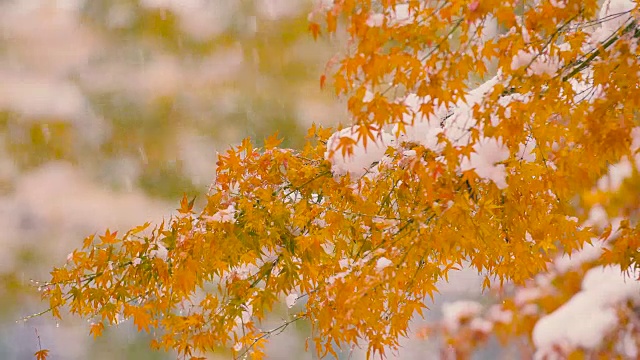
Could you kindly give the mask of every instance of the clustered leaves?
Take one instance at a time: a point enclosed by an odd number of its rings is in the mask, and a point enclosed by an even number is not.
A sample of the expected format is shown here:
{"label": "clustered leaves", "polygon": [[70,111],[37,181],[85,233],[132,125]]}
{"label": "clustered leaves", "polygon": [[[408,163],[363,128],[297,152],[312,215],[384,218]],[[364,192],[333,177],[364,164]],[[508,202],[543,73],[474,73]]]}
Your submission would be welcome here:
{"label": "clustered leaves", "polygon": [[[153,348],[173,349],[186,358],[229,347],[235,356],[262,357],[266,339],[275,332],[261,329],[261,321],[284,299],[305,304],[282,325],[308,318],[313,328],[311,339],[320,355],[335,354],[333,345],[365,345],[370,356],[397,349],[399,337],[406,336],[410,319],[424,310],[424,300],[437,291],[436,283],[463,266],[471,266],[486,276],[484,287],[509,282],[522,285],[547,268],[559,254],[573,252],[598,234],[583,224],[593,206],[604,206],[611,216],[623,216],[619,234],[602,255],[601,263],[638,268],[638,180],[632,135],[640,109],[637,9],[598,19],[596,0],[520,1],[450,1],[339,0],[321,2],[311,15],[313,35],[336,32],[344,24],[351,40],[333,69],[332,79],[337,93],[347,98],[354,125],[351,135],[331,141],[332,130],[312,126],[303,150],[281,149],[275,136],[266,140],[264,148],[255,148],[248,139],[218,157],[216,178],[203,211],[196,212],[185,197],[177,216],[149,231],[149,223],[119,236],[115,231],[86,239],[82,248],[71,253],[66,265],[55,269],[43,293],[58,318],[62,307],[93,322],[90,332],[98,337],[106,326],[131,318],[139,330],[154,334]],[[358,173],[336,171],[336,159],[358,155],[358,148],[380,144],[383,131],[393,124],[393,141],[382,157]],[[624,158],[630,163],[632,176],[622,188],[594,190],[594,185]],[[435,143],[427,143],[416,129],[435,117],[438,129]],[[483,155],[483,149],[492,149],[505,155],[492,160]],[[623,19],[610,32],[603,24],[613,19]],[[476,94],[472,83],[484,83]],[[420,100],[413,109],[409,103],[411,98]]]}

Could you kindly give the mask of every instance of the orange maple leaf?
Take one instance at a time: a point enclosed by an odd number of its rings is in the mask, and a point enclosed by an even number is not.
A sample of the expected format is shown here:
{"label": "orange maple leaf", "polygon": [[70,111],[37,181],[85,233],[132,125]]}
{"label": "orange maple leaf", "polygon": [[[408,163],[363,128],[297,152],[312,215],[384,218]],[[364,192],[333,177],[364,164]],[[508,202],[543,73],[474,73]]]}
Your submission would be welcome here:
{"label": "orange maple leaf", "polygon": [[195,200],[195,196],[192,200],[188,200],[186,193],[182,195],[184,196],[181,200],[181,206],[179,210],[178,208],[179,213],[183,214],[187,214],[191,213],[194,205]]}
{"label": "orange maple leaf", "polygon": [[276,148],[278,146],[282,143],[283,139],[278,139],[278,132],[276,131],[275,133],[264,140],[264,145],[267,150]]}
{"label": "orange maple leaf", "polygon": [[50,351],[46,349],[42,349],[34,353],[36,360],[46,360],[48,356],[49,352]]}
{"label": "orange maple leaf", "polygon": [[117,233],[117,231],[111,233],[109,229],[107,229],[104,235],[99,236],[103,244],[113,244],[117,242],[117,237],[116,239]]}
{"label": "orange maple leaf", "polygon": [[104,323],[100,322],[98,323],[91,324],[90,330],[90,334],[95,338],[100,337],[104,329]]}

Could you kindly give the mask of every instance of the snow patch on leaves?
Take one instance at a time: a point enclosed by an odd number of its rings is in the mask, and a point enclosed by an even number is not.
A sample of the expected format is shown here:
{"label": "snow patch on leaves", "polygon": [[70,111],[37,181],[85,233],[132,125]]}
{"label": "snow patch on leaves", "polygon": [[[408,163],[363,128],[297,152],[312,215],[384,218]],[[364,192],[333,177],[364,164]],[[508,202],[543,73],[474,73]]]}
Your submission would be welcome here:
{"label": "snow patch on leaves", "polygon": [[507,187],[506,178],[506,172],[505,165],[499,163],[509,158],[509,150],[503,143],[501,139],[486,138],[482,138],[473,146],[474,152],[470,154],[469,158],[463,158],[460,166],[462,171],[475,170],[476,174],[481,178],[493,181],[499,189],[504,189]]}
{"label": "snow patch on leaves", "polygon": [[539,51],[532,50],[530,51],[520,50],[513,58],[511,64],[511,69],[516,70],[525,67],[528,75],[535,75],[540,76],[544,74],[552,76],[561,68],[563,64],[557,57],[539,53]]}
{"label": "snow patch on leaves", "polygon": [[414,94],[410,94],[405,98],[404,102],[409,112],[403,116],[403,123],[408,124],[404,126],[404,133],[401,133],[399,125],[394,126],[392,133],[397,136],[399,142],[407,141],[423,145],[424,147],[433,151],[442,151],[442,144],[439,145],[439,136],[443,131],[441,124],[441,118],[446,115],[447,109],[443,107],[438,108],[434,114],[426,115],[420,111],[421,104],[428,102],[429,98],[423,99]]}
{"label": "snow patch on leaves", "polygon": [[[365,145],[364,137],[359,135],[359,126],[345,128],[333,134],[327,141],[327,150],[325,153],[325,159],[330,161],[332,166],[332,171],[334,175],[342,175],[349,174],[353,177],[359,177],[365,174],[374,162],[375,163],[381,159],[389,146],[393,145],[394,141],[393,136],[385,131],[377,130],[372,130],[373,139],[368,138]],[[343,154],[342,150],[345,144],[354,144],[351,148],[352,152]]]}
{"label": "snow patch on leaves", "polygon": [[227,207],[227,208],[220,210],[211,216],[206,216],[205,219],[213,222],[230,223],[235,222],[235,216],[237,211],[234,205],[232,204]]}
{"label": "snow patch on leaves", "polygon": [[536,158],[536,141],[533,139],[529,139],[523,144],[519,144],[519,149],[517,153],[517,158],[524,161],[529,162],[535,162]]}
{"label": "snow patch on leaves", "polygon": [[252,304],[247,304],[249,305],[242,304],[242,309],[241,316],[237,317],[235,320],[236,324],[240,325],[243,324],[247,324],[251,322],[251,319],[253,315],[253,308]]}
{"label": "snow patch on leaves", "polygon": [[458,301],[444,304],[442,309],[444,318],[443,321],[445,326],[449,331],[454,332],[460,327],[462,323],[466,322],[471,320],[480,314],[482,310],[482,305],[474,301]]}
{"label": "snow patch on leaves", "polygon": [[376,264],[376,268],[379,272],[380,271],[393,264],[391,260],[390,260],[385,257],[381,257],[377,259]]}
{"label": "snow patch on leaves", "polygon": [[636,7],[636,1],[630,0],[605,0],[602,6],[598,17],[601,22],[602,20],[601,28],[610,35],[624,25],[631,17],[630,11]]}
{"label": "snow patch on leaves", "polygon": [[161,243],[157,243],[156,245],[156,249],[154,249],[149,252],[149,256],[152,258],[159,258],[165,261],[168,255],[168,251],[166,247],[162,244]]}
{"label": "snow patch on leaves", "polygon": [[616,311],[616,305],[627,301],[631,301],[636,304],[640,304],[640,282],[635,280],[640,276],[639,270],[629,276],[625,276],[618,267],[595,267],[588,271],[582,282],[582,290],[554,312],[540,319],[536,324],[533,331],[533,341],[537,349],[535,359],[543,359],[552,354],[554,346],[575,348],[596,349],[600,346],[605,338],[618,324],[618,317]]}

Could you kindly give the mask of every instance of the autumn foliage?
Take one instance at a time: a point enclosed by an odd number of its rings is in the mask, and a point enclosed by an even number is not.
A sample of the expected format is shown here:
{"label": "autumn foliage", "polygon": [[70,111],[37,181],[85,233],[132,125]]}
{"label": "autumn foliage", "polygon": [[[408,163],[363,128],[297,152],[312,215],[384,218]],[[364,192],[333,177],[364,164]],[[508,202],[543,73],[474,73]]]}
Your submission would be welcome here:
{"label": "autumn foliage", "polygon": [[[597,267],[627,271],[630,283],[636,281],[640,267],[638,213],[640,202],[640,132],[639,9],[634,1],[559,0],[521,1],[500,0],[406,1],[339,0],[318,2],[310,16],[313,37],[345,30],[350,37],[346,49],[331,62],[321,82],[347,99],[353,125],[337,132],[314,126],[308,132],[308,143],[300,150],[280,148],[276,135],[257,148],[248,140],[218,156],[217,174],[203,210],[195,211],[192,201],[183,198],[177,215],[165,223],[86,238],[81,249],[72,251],[65,265],[54,270],[42,293],[57,318],[67,311],[92,321],[90,333],[98,337],[106,327],[127,318],[154,337],[151,347],[173,350],[187,359],[228,347],[236,357],[262,358],[264,344],[272,333],[260,325],[277,303],[303,304],[282,326],[303,318],[311,321],[314,346],[321,356],[334,354],[334,345],[363,345],[371,356],[396,349],[414,315],[425,315],[425,300],[437,291],[436,283],[465,265],[485,275],[485,287],[509,285],[504,303],[492,309],[477,309],[458,319],[457,326],[432,329],[443,333],[459,359],[468,356],[493,333],[504,342],[521,341],[540,358],[575,354],[620,355],[619,340],[639,335],[638,294],[626,293],[611,304],[617,322],[594,344],[550,344],[537,335],[534,326],[580,291],[588,291],[587,273]],[[558,260],[585,247],[598,247],[586,261],[562,269]],[[524,299],[518,291],[538,289],[537,296]]]}

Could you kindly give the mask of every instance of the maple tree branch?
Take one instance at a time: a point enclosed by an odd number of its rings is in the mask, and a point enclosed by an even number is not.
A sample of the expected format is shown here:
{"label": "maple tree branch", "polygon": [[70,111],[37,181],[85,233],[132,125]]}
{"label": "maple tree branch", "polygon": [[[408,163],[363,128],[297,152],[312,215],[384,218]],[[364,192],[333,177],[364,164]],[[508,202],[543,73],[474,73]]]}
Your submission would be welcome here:
{"label": "maple tree branch", "polygon": [[553,32],[549,37],[544,45],[543,45],[541,50],[537,53],[535,55],[526,66],[524,70],[526,71],[535,61],[537,59],[542,55],[545,50],[563,31],[569,25],[579,16],[581,15],[582,11],[580,11],[564,23]]}
{"label": "maple tree branch", "polygon": [[[40,287],[45,287],[57,285],[66,285],[72,283],[77,283],[78,281],[85,282],[90,282],[94,280],[100,276],[104,274],[104,271],[99,271],[101,272],[92,273],[81,276],[79,279],[73,279],[64,281],[54,282],[45,282],[40,285],[39,281],[34,282]],[[121,264],[114,268],[114,269],[118,270],[133,264],[132,260]]]}
{"label": "maple tree branch", "polygon": [[316,204],[320,207],[325,209],[325,211],[331,211],[339,213],[348,216],[352,216],[370,218],[385,220],[405,221],[406,219],[395,217],[383,216],[385,215],[366,214],[352,211],[342,210],[336,209],[328,205],[324,204]]}
{"label": "maple tree branch", "polygon": [[284,198],[286,198],[290,195],[316,180],[331,174],[330,170],[326,170],[319,173],[315,176],[311,178],[303,183],[297,186],[295,186],[291,185],[291,190],[284,194]]}
{"label": "maple tree branch", "polygon": [[37,339],[38,347],[38,352],[37,350],[34,354],[36,360],[46,360],[47,356],[48,356],[49,350],[43,349],[45,350],[42,349],[40,336],[38,332],[37,328],[34,328]]}
{"label": "maple tree branch", "polygon": [[[53,309],[54,308],[50,307],[37,313],[32,314],[21,318],[20,320],[24,322],[25,322],[33,318],[43,315],[52,311]],[[67,300],[71,297],[70,296],[66,298]]]}
{"label": "maple tree branch", "polygon": [[38,344],[38,348],[41,352],[42,348],[41,343],[41,339],[39,334],[37,328],[34,328],[35,333],[37,338]]}
{"label": "maple tree branch", "polygon": [[611,37],[606,41],[602,43],[600,47],[594,51],[583,61],[579,61],[571,65],[580,64],[572,70],[569,74],[563,76],[562,81],[566,81],[568,80],[586,68],[597,57],[601,54],[602,50],[605,50],[611,46],[623,36],[631,31],[635,29],[633,36],[635,38],[640,37],[640,28],[638,28],[635,20],[630,23],[622,30],[621,34]]}
{"label": "maple tree branch", "polygon": [[460,18],[454,25],[447,34],[443,37],[441,41],[436,44],[429,52],[420,59],[421,62],[423,62],[437,50],[439,50],[440,47],[445,41],[449,40],[449,36],[451,36],[460,26],[464,20],[464,18]]}
{"label": "maple tree branch", "polygon": [[579,24],[579,28],[580,27],[584,28],[585,27],[593,26],[602,24],[606,22],[630,13],[632,11],[627,11],[618,13],[612,14],[610,14],[604,17],[594,20],[589,21],[585,21]]}
{"label": "maple tree branch", "polygon": [[306,318],[306,314],[301,314],[303,315],[296,316],[292,319],[284,322],[280,325],[270,330],[262,331],[262,335],[254,339],[253,342],[246,347],[245,350],[236,356],[234,356],[234,360],[237,360],[241,358],[246,354],[261,340],[269,337],[272,335],[277,335],[281,333],[291,324],[301,319]]}
{"label": "maple tree branch", "polygon": [[269,265],[267,270],[262,270],[262,268],[258,269],[260,271],[253,276],[258,275],[250,285],[249,288],[253,288],[257,286],[257,284],[261,281],[266,277],[267,279],[267,283],[271,275],[273,271],[273,270],[278,264],[282,258],[282,254],[279,254],[277,258],[275,260],[271,261],[270,260],[270,265]]}

